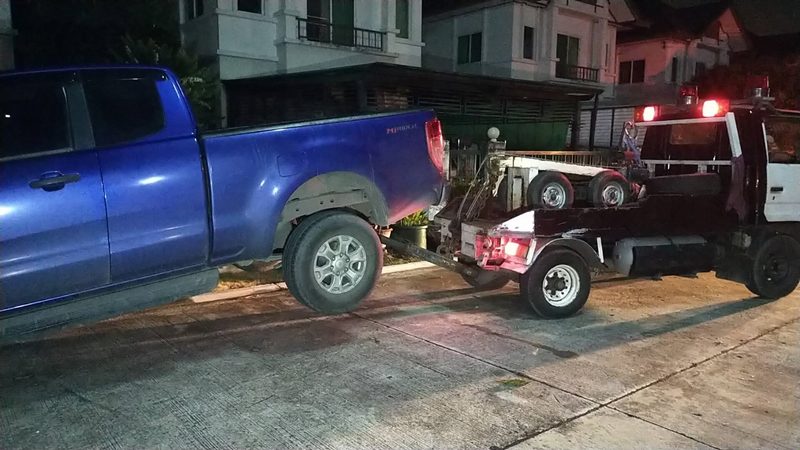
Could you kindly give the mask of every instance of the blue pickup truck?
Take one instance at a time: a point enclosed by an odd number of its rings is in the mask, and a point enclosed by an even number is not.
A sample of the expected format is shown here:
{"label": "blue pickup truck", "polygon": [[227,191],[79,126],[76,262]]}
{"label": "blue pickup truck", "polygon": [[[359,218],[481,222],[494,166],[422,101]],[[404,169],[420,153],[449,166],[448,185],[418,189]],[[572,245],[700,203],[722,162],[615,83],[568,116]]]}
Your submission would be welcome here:
{"label": "blue pickup truck", "polygon": [[443,143],[440,124],[432,111],[409,111],[200,134],[178,80],[168,70],[152,67],[122,66],[13,72],[0,75],[0,336],[33,331],[69,323],[94,320],[212,290],[218,282],[218,267],[238,262],[282,258],[287,287],[301,303],[319,312],[338,313],[354,309],[373,289],[382,268],[382,251],[374,226],[384,226],[440,200],[443,189]]}

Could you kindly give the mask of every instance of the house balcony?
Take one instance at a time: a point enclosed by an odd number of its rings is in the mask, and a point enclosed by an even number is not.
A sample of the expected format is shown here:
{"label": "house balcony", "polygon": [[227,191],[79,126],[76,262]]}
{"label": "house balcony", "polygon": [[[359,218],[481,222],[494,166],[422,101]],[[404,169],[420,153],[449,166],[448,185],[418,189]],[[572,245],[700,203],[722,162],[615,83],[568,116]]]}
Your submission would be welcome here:
{"label": "house balcony", "polygon": [[322,20],[297,18],[298,30],[298,38],[305,41],[325,43],[341,46],[364,49],[383,51],[386,40],[386,33],[379,31],[338,25]]}
{"label": "house balcony", "polygon": [[581,81],[594,82],[599,82],[599,69],[574,65],[563,63],[556,63],[556,77],[558,78]]}

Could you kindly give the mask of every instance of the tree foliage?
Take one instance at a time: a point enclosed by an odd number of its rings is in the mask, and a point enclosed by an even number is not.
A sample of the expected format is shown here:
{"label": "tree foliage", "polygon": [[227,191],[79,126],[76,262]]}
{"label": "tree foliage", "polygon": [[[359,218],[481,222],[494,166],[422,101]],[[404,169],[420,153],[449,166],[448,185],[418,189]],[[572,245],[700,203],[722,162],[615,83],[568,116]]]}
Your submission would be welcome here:
{"label": "tree foliage", "polygon": [[177,0],[11,0],[14,25],[18,32],[15,42],[17,64],[21,67],[31,67],[53,65],[113,63],[115,52],[123,47],[122,36],[130,36],[134,39],[152,39],[156,42],[176,46],[180,44]]}
{"label": "tree foliage", "polygon": [[751,95],[747,90],[747,84],[750,76],[757,75],[769,75],[771,96],[775,98],[775,104],[777,108],[800,109],[800,53],[788,55],[779,56],[771,55],[761,56],[753,55],[737,58],[728,66],[716,66],[692,81],[699,86],[701,97],[718,97],[734,99],[742,98]]}
{"label": "tree foliage", "polygon": [[201,128],[211,128],[219,123],[217,94],[219,90],[213,72],[191,52],[181,47],[177,0],[12,0],[12,12],[18,35],[15,39],[16,63],[21,68],[91,64],[134,63],[169,67],[180,78]]}
{"label": "tree foliage", "polygon": [[122,49],[120,53],[115,54],[115,61],[124,63],[165,66],[169,68],[179,77],[184,91],[191,104],[197,121],[201,129],[208,129],[218,126],[220,117],[218,109],[218,86],[214,76],[209,67],[201,65],[196,55],[192,54],[182,47],[176,47],[166,44],[160,44],[151,38],[140,40],[135,39],[130,36],[122,36]]}

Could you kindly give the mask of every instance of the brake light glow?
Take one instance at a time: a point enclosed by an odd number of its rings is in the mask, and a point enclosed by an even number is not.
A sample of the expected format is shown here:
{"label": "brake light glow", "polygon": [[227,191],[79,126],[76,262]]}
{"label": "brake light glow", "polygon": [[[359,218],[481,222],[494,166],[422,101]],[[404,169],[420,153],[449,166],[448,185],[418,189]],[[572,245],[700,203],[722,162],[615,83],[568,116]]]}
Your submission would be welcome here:
{"label": "brake light glow", "polygon": [[703,117],[712,117],[716,116],[719,112],[720,106],[716,100],[708,100],[703,103],[702,112]]}
{"label": "brake light glow", "polygon": [[729,106],[729,102],[721,100],[708,100],[703,103],[702,110],[702,117],[709,118],[723,115],[728,112]]}
{"label": "brake light glow", "polygon": [[431,161],[440,174],[444,175],[444,167],[445,149],[441,123],[438,119],[434,119],[426,122],[426,131],[428,151]]}
{"label": "brake light glow", "polygon": [[646,107],[645,107],[642,113],[642,120],[647,122],[655,120],[656,116],[656,107],[652,106],[648,106]]}
{"label": "brake light glow", "polygon": [[528,252],[529,246],[523,243],[517,242],[512,240],[506,243],[504,248],[504,252],[506,256],[511,256],[524,259]]}

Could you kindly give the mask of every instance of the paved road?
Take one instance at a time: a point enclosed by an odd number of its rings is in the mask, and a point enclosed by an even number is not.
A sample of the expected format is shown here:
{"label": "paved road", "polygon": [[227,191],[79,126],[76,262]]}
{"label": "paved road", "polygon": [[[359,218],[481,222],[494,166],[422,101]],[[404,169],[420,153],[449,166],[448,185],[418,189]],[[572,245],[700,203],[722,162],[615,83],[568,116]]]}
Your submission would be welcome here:
{"label": "paved road", "polygon": [[536,318],[517,299],[513,289],[483,295],[462,287],[457,277],[438,269],[386,277],[371,301],[354,314],[323,318],[308,312],[283,293],[205,304],[182,303],[59,334],[45,340],[0,349],[0,448],[93,447],[118,448],[485,448],[800,448],[800,294],[772,303],[752,299],[744,288],[709,277],[597,285],[584,312],[575,317],[554,322]]}

